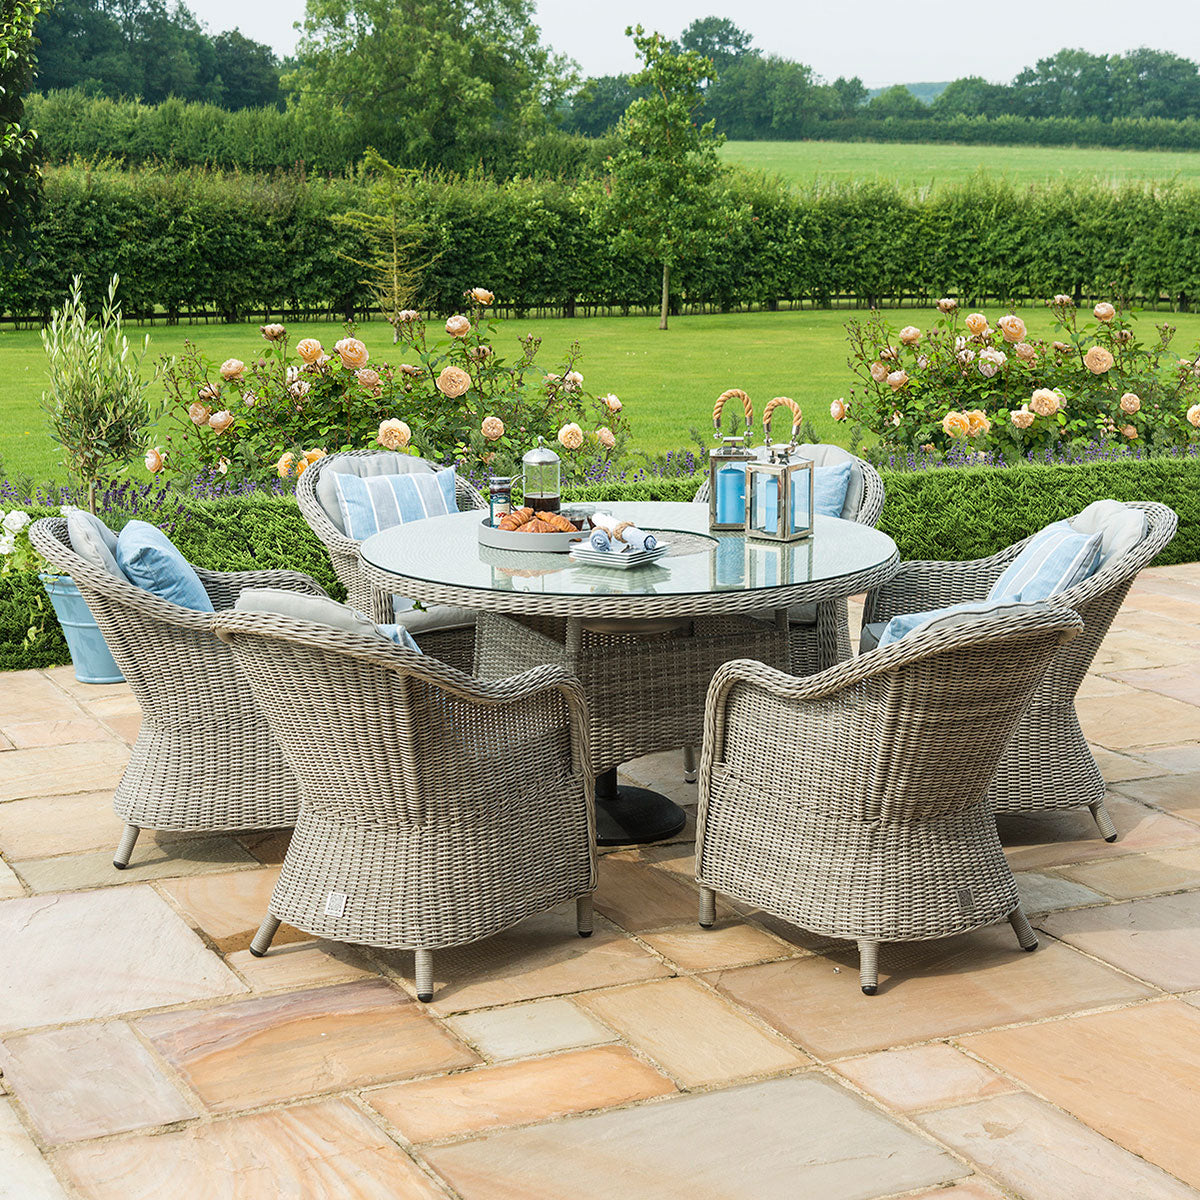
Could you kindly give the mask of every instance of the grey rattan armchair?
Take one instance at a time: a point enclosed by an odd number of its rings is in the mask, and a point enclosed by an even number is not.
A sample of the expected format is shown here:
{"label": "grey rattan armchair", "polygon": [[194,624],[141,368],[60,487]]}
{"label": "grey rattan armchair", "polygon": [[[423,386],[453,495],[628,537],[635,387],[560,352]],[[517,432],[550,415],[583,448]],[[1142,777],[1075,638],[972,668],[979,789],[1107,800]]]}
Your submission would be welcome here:
{"label": "grey rattan armchair", "polygon": [[[126,868],[141,828],[180,831],[250,830],[292,826],[299,810],[299,788],[237,669],[232,653],[213,636],[214,614],[194,611],[169,603],[83,560],[71,547],[64,518],[36,520],[29,531],[34,546],[54,568],[73,577],[142,710],[142,722],[129,763],[114,796],[114,810],[127,826],[114,857],[114,867]],[[244,588],[273,587],[324,595],[323,589],[307,575],[284,571],[219,573],[196,569],[215,609],[231,607]]]}
{"label": "grey rattan armchair", "polygon": [[[432,471],[437,468],[422,458],[383,450],[361,450],[330,455],[317,461],[300,476],[296,486],[296,497],[304,519],[329,552],[335,572],[347,590],[347,603],[373,616],[374,621],[385,623],[396,620],[392,594],[373,587],[361,571],[358,549],[361,544],[345,534],[330,476],[342,469],[367,476]],[[438,622],[436,610],[415,630],[424,651],[457,668],[469,672],[473,667],[474,631],[470,618],[456,611],[448,622]],[[456,494],[459,511],[486,508],[485,499],[467,480],[456,478]]]}
{"label": "grey rattan armchair", "polygon": [[[989,791],[989,802],[997,813],[1048,811],[1088,807],[1104,839],[1114,842],[1119,835],[1104,806],[1105,784],[1080,725],[1075,706],[1075,696],[1136,575],[1172,540],[1178,522],[1174,511],[1160,503],[1138,503],[1127,506],[1145,511],[1148,529],[1143,541],[1127,553],[1108,560],[1095,575],[1049,599],[1074,610],[1084,621],[1083,633],[1057,652],[998,766]],[[995,582],[1029,539],[987,558],[965,562],[906,562],[886,585],[868,594],[863,624],[885,622],[895,615],[928,611],[962,602],[984,599]]]}
{"label": "grey rattan armchair", "polygon": [[[801,676],[818,672],[850,657],[852,652],[847,600],[843,598],[793,608],[789,613],[789,659],[791,672]],[[883,481],[873,466],[837,446],[821,444],[806,444],[800,449],[819,466],[850,460],[854,467],[841,518],[875,528],[881,516],[885,497]],[[709,488],[707,479],[696,492],[695,502],[708,504]]]}
{"label": "grey rattan armchair", "polygon": [[301,783],[301,812],[266,917],[250,949],[263,955],[282,920],[316,937],[415,951],[416,989],[422,1001],[432,998],[432,951],[479,940],[574,898],[580,935],[591,932],[591,895],[596,883],[592,770],[588,755],[586,703],[580,685],[560,668],[545,666],[502,681],[477,681],[424,655],[364,636],[274,615],[225,612],[217,616],[217,634],[231,646],[262,712]]}
{"label": "grey rattan armchair", "polygon": [[916,634],[805,679],[745,660],[725,664],[710,686],[701,767],[696,863],[702,926],[713,924],[715,893],[722,893],[811,931],[858,942],[862,990],[876,992],[878,943],[940,938],[1008,918],[1024,950],[1038,944],[1025,917],[985,797],[992,773],[1027,702],[1056,650],[1083,626],[1078,616],[1066,608],[1037,605],[1017,615],[973,617],[952,629]]}

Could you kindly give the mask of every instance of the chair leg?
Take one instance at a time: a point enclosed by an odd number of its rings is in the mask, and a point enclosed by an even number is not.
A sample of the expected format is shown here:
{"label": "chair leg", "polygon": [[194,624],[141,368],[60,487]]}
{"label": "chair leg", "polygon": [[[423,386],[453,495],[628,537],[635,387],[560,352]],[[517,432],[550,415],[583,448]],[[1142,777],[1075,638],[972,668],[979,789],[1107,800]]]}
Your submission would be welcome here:
{"label": "chair leg", "polygon": [[140,833],[140,827],[132,824],[126,824],[113,860],[113,866],[121,871],[127,868],[135,845]]}
{"label": "chair leg", "polygon": [[1106,809],[1103,799],[1091,803],[1088,807],[1105,842],[1113,843],[1118,839],[1118,832]]}
{"label": "chair leg", "polygon": [[867,995],[876,995],[878,988],[878,942],[859,940],[858,945],[860,957],[860,984],[862,992]]}
{"label": "chair leg", "polygon": [[415,953],[415,982],[418,1000],[425,1002],[431,1001],[433,996],[433,957],[431,951],[418,949]]}
{"label": "chair leg", "polygon": [[1019,906],[1009,914],[1008,919],[1016,935],[1021,948],[1028,953],[1038,949],[1039,942],[1037,937],[1022,909]]}
{"label": "chair leg", "polygon": [[683,756],[684,778],[685,782],[690,783],[695,783],[697,779],[697,771],[696,750],[694,746],[688,746],[683,748]]}
{"label": "chair leg", "polygon": [[280,926],[281,921],[268,912],[253,939],[249,948],[252,955],[256,957],[263,957],[267,952],[275,934]]}
{"label": "chair leg", "polygon": [[699,911],[698,922],[702,928],[712,928],[715,922],[715,903],[716,899],[715,892],[711,889],[701,886],[699,890]]}
{"label": "chair leg", "polygon": [[593,930],[593,901],[592,894],[576,898],[576,915],[577,931],[580,937],[584,938],[591,937]]}

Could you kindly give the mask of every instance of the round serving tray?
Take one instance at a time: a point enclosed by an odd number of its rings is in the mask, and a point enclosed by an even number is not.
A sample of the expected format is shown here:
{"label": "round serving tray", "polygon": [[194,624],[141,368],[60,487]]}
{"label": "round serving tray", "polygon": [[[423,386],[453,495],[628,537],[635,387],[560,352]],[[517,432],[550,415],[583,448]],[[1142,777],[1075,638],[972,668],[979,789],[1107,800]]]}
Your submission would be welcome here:
{"label": "round serving tray", "polygon": [[565,553],[582,542],[587,535],[581,532],[523,533],[519,531],[505,531],[492,526],[489,517],[485,517],[477,528],[479,544],[499,549],[532,552]]}

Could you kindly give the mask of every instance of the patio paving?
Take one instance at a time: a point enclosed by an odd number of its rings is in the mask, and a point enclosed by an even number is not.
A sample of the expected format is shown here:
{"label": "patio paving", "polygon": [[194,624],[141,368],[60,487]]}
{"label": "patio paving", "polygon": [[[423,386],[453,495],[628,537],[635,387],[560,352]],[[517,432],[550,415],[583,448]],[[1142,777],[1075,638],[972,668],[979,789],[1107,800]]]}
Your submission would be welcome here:
{"label": "patio paving", "polygon": [[[690,875],[692,822],[675,842],[602,855],[595,936],[577,939],[570,905],[474,946],[435,955],[436,997],[430,1006],[415,1001],[411,954],[321,943],[284,926],[266,959],[247,952],[287,844],[284,832],[198,837],[145,833],[130,870],[116,873],[109,862],[120,827],[109,804],[138,722],[128,688],[79,685],[68,668],[0,675],[0,1193],[2,1200],[278,1200],[449,1200],[629,1200],[933,1197],[943,1200],[1200,1200],[1200,953],[1200,564],[1146,570],[1136,583],[1082,690],[1080,716],[1110,787],[1109,806],[1122,838],[1104,844],[1086,813],[1002,819],[1001,834],[1043,945],[1021,955],[1007,925],[936,943],[883,948],[879,995],[861,996],[853,949],[727,903],[714,930],[698,929]],[[630,763],[628,776],[695,807],[677,754]]]}

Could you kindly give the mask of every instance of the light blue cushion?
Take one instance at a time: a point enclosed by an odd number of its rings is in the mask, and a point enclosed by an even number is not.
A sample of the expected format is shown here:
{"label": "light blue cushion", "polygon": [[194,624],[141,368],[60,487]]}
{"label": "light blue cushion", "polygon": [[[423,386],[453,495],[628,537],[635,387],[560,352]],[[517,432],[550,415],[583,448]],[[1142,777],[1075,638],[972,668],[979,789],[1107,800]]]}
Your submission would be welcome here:
{"label": "light blue cushion", "polygon": [[333,477],[345,531],[350,538],[361,541],[381,530],[428,517],[457,512],[455,467],[449,467],[436,472],[360,477],[352,474],[336,473]]}
{"label": "light blue cushion", "polygon": [[1102,533],[1076,532],[1066,520],[1051,524],[1035,535],[994,584],[989,593],[989,599],[1032,602],[1046,599],[1069,588],[1094,574],[1100,564]]}
{"label": "light blue cushion", "polygon": [[397,645],[419,653],[423,652],[407,628],[401,625],[393,624],[380,624],[375,627],[381,635],[388,638]]}
{"label": "light blue cushion", "polygon": [[116,543],[116,562],[131,583],[173,604],[196,611],[213,612],[214,608],[196,572],[165,534],[155,526],[141,520],[132,520],[121,530]]}
{"label": "light blue cushion", "polygon": [[[935,629],[951,629],[971,622],[972,617],[1024,613],[1046,607],[1004,599],[990,599],[982,601],[966,602],[922,613],[898,615],[884,625],[878,635],[878,648],[882,648],[914,632],[929,632]],[[864,627],[861,649],[864,653],[873,648],[871,640],[880,627],[880,622]]]}
{"label": "light blue cushion", "polygon": [[852,462],[849,460],[825,466],[815,466],[813,482],[814,493],[813,498],[814,513],[822,515],[840,518],[843,512],[851,476]]}

